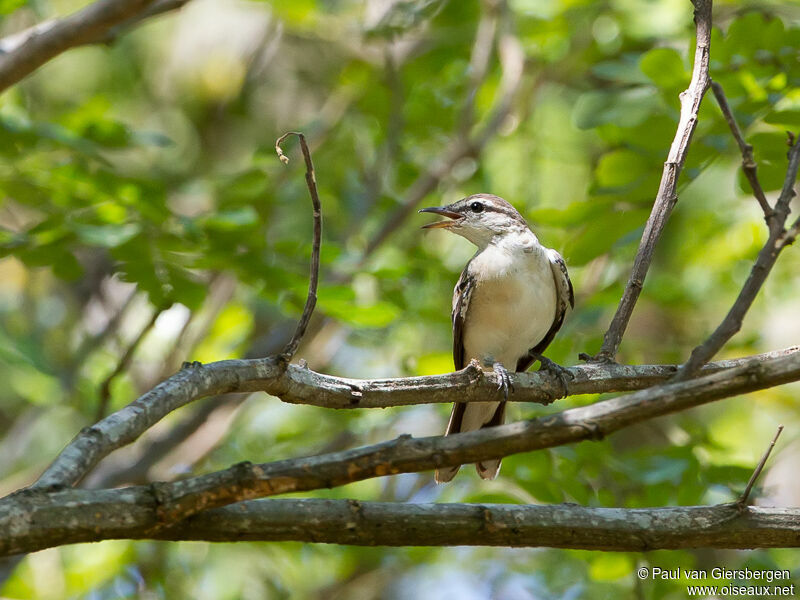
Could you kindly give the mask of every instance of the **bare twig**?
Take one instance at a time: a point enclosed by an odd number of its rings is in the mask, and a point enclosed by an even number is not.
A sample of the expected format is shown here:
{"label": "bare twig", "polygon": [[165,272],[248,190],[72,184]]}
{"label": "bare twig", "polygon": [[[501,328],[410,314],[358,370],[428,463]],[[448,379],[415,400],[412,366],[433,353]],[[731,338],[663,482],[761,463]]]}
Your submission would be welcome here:
{"label": "bare twig", "polygon": [[322,224],[321,207],[316,184],[315,173],[311,155],[304,134],[297,132],[287,132],[276,141],[275,150],[283,164],[288,164],[289,159],[285,156],[280,147],[281,143],[291,135],[298,136],[305,162],[306,168],[305,176],[312,203],[314,227],[312,252],[308,292],[303,312],[292,337],[284,349],[281,355],[287,363],[292,359],[305,332],[316,304],[319,271]]}
{"label": "bare twig", "polygon": [[774,214],[772,209],[766,197],[757,175],[757,166],[753,154],[753,147],[744,140],[742,133],[730,107],[721,85],[717,81],[712,81],[711,86],[717,102],[734,138],[739,146],[742,157],[742,169],[750,185],[755,197],[762,209],[768,225]]}
{"label": "bare twig", "polygon": [[0,41],[3,51],[0,55],[0,92],[24,78],[48,61],[67,50],[81,45],[101,42],[112,28],[129,20],[151,7],[156,0],[99,0],[85,8],[65,18],[43,23],[11,38]]}
{"label": "bare twig", "polygon": [[[491,113],[482,129],[471,137],[457,135],[444,153],[444,158],[428,171],[419,176],[407,190],[400,204],[386,220],[381,228],[367,243],[361,259],[361,264],[400,227],[415,210],[420,201],[435,188],[438,183],[449,173],[458,162],[467,157],[477,156],[502,126],[510,111],[522,78],[524,62],[524,53],[518,40],[509,29],[498,38],[498,53],[503,74],[500,89]],[[476,61],[482,59],[477,47],[485,44],[486,30],[479,30],[473,49],[473,56],[477,53]],[[466,109],[468,114],[472,113],[471,109]]]}
{"label": "bare twig", "polygon": [[746,506],[751,492],[754,485],[761,473],[779,437],[783,430],[783,425],[779,425],[775,434],[771,442],[761,458],[750,478],[744,491],[738,500],[737,503],[742,507]]}
{"label": "bare twig", "polygon": [[111,396],[111,384],[115,378],[129,367],[135,353],[142,341],[152,330],[158,318],[163,311],[160,309],[155,309],[150,319],[140,331],[138,335],[130,342],[124,352],[120,357],[114,369],[104,380],[100,387],[98,407],[95,416],[95,420],[99,421],[105,416]]}
{"label": "bare twig", "polygon": [[773,217],[769,219],[769,237],[760,251],[748,277],[733,305],[721,323],[707,339],[693,350],[689,358],[676,375],[677,380],[686,379],[694,374],[723,347],[726,342],[741,329],[743,320],[783,249],[795,240],[791,230],[787,232],[784,227],[789,211],[789,202],[794,195],[794,186],[800,165],[800,140],[791,145],[789,153],[789,163],[782,191],[776,203]]}
{"label": "bare twig", "polygon": [[102,346],[105,342],[118,328],[128,310],[132,305],[137,293],[135,286],[133,288],[127,296],[121,306],[115,310],[104,328],[96,334],[91,336],[87,334],[74,354],[74,364],[80,365],[85,363],[86,359],[93,351]]}
{"label": "bare twig", "polygon": [[692,79],[687,89],[680,94],[681,108],[679,124],[665,164],[658,192],[652,210],[645,227],[630,276],[616,312],[605,335],[600,352],[593,357],[582,353],[581,359],[602,362],[614,361],[620,344],[639,296],[656,247],[678,198],[676,192],[677,182],[685,161],[693,133],[696,127],[699,108],[709,84],[708,70],[711,32],[712,0],[692,0],[695,7],[696,45]]}
{"label": "bare twig", "polygon": [[19,495],[0,509],[0,527],[12,533],[0,539],[0,554],[34,551],[66,544],[123,538],[138,539],[229,541],[294,541],[372,546],[443,546],[470,545],[522,547],[547,547],[638,552],[657,549],[712,548],[795,547],[800,543],[800,509],[754,507],[742,514],[734,504],[633,509],[585,507],[572,504],[548,505],[485,504],[414,504],[324,499],[276,499],[244,502],[232,506],[210,510],[169,527],[159,528],[150,496],[143,492],[70,490],[28,499]]}

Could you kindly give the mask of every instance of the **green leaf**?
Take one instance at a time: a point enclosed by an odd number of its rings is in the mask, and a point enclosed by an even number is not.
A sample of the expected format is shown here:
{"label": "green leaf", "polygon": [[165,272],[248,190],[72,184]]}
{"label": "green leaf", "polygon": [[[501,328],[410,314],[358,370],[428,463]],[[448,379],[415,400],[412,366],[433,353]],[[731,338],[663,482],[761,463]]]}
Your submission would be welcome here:
{"label": "green leaf", "polygon": [[678,52],[671,48],[656,48],[644,54],[640,61],[640,70],[661,89],[670,89],[687,86],[690,79],[690,73],[685,69],[683,60]]}
{"label": "green leaf", "polygon": [[580,96],[573,110],[573,120],[576,126],[581,129],[590,129],[606,123],[612,123],[621,127],[632,127],[641,123],[649,117],[651,113],[661,105],[658,98],[654,96],[651,90],[645,87],[638,87],[631,89],[617,92],[601,91],[593,91],[587,92]]}
{"label": "green leaf", "polygon": [[25,5],[28,4],[28,0],[0,0],[0,15],[5,15],[10,14]]}
{"label": "green leaf", "polygon": [[640,153],[625,149],[621,149],[604,154],[598,163],[596,170],[597,183],[602,187],[617,188],[631,185],[649,172],[649,164],[645,157]]}
{"label": "green leaf", "polygon": [[786,109],[784,110],[776,110],[771,112],[764,117],[764,121],[767,123],[778,125],[782,127],[796,127],[800,126],[800,109]]}
{"label": "green leaf", "polygon": [[236,209],[225,210],[214,213],[200,219],[199,223],[207,229],[226,231],[238,230],[247,227],[251,227],[255,225],[260,221],[257,213],[253,207],[249,206],[244,206]]}

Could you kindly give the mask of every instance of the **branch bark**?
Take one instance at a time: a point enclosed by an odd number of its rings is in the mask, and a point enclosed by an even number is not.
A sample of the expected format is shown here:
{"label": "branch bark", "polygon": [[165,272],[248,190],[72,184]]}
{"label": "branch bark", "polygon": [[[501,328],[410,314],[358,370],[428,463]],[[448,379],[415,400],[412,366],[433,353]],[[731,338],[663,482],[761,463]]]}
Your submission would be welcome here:
{"label": "branch bark", "polygon": [[613,362],[639,296],[656,247],[678,198],[676,192],[677,182],[685,162],[692,136],[696,127],[701,102],[709,85],[708,71],[710,47],[712,0],[692,0],[695,7],[696,45],[692,79],[687,89],[680,94],[681,110],[679,122],[664,168],[658,192],[652,210],[645,227],[630,276],[616,312],[605,335],[600,352],[594,358],[582,353],[583,360],[603,362]]}
{"label": "branch bark", "polygon": [[[591,439],[598,439],[624,428],[649,419],[684,410],[723,398],[785,383],[800,380],[800,352],[796,351],[786,356],[759,361],[755,360],[689,381],[655,386],[638,392],[536,419],[445,437],[414,438],[402,436],[396,440],[352,450],[257,465],[242,463],[225,470],[175,482],[104,491],[104,499],[117,500],[128,494],[138,494],[137,499],[148,498],[142,507],[156,512],[160,525],[164,527],[202,511],[253,498],[332,487],[375,477],[407,472],[415,472],[484,460]],[[50,490],[58,493],[59,487],[49,489],[41,484],[57,477],[66,482],[70,476],[89,468],[102,453],[99,443],[89,434],[82,434],[61,456],[37,485],[0,501],[0,511],[21,496],[39,497]],[[120,443],[113,436],[106,444]],[[81,449],[91,457],[84,459]]]}
{"label": "branch bark", "polygon": [[83,45],[110,41],[122,31],[147,18],[182,7],[189,0],[100,0],[65,18],[46,21],[22,32],[17,33],[0,40],[0,92],[23,79],[45,63],[69,49]]}
{"label": "branch bark", "polygon": [[757,175],[757,165],[754,159],[752,146],[745,141],[743,135],[730,107],[723,89],[719,82],[711,81],[712,90],[722,113],[740,150],[742,157],[742,169],[748,181],[755,198],[761,207],[768,225],[775,214],[766,197]]}
{"label": "branch bark", "polygon": [[[377,380],[357,380],[320,374],[296,365],[289,365],[285,370],[279,360],[273,357],[264,359],[220,361],[206,365],[189,365],[130,404],[96,424],[81,431],[48,468],[33,487],[46,489],[75,485],[103,458],[113,451],[130,443],[169,413],[199,398],[225,393],[264,391],[288,403],[308,404],[330,408],[381,408],[426,403],[451,403],[455,401],[483,400],[496,394],[498,382],[493,374],[484,374],[470,366],[459,372],[435,376]],[[568,384],[568,394],[579,394],[639,390],[669,379],[678,369],[673,365],[630,366],[593,364],[576,366],[569,369],[574,378]],[[508,400],[547,403],[564,392],[559,379],[548,374],[533,372],[511,375],[515,390]],[[800,357],[800,346],[734,361],[722,361],[707,366],[708,372],[727,371],[747,365],[769,364],[783,357]]]}
{"label": "branch bark", "polygon": [[157,528],[151,499],[137,491],[119,493],[72,490],[41,496],[18,497],[0,508],[0,527],[11,533],[0,540],[0,555],[34,551],[65,544],[123,538],[140,539],[230,541],[294,541],[372,546],[437,546],[472,545],[564,548],[623,551],[689,548],[755,548],[800,546],[800,508],[741,508],[735,504],[700,507],[649,508],[643,509],[595,508],[568,505],[448,504],[412,504],[316,499],[282,499],[251,501],[208,511],[166,528]]}

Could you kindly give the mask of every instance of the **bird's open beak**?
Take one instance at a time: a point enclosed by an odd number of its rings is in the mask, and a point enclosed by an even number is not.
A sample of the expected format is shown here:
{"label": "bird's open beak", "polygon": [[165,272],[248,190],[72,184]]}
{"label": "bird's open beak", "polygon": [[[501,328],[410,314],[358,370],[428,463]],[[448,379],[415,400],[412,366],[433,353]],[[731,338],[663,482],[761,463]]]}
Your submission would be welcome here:
{"label": "bird's open beak", "polygon": [[430,207],[428,208],[424,208],[419,210],[420,213],[433,213],[452,219],[448,221],[439,221],[422,226],[423,229],[442,228],[449,228],[459,222],[464,216],[459,213],[448,210],[446,207]]}

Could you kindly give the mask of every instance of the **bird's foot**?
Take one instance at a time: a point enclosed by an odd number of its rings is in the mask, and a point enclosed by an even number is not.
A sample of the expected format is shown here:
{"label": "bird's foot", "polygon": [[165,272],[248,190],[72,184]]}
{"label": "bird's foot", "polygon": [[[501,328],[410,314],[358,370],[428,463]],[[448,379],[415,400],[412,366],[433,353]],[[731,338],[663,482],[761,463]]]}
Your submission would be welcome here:
{"label": "bird's foot", "polygon": [[513,384],[510,375],[504,366],[498,362],[493,363],[493,371],[498,374],[500,381],[497,389],[502,392],[504,400],[508,400],[509,392],[513,392],[514,390]]}
{"label": "bird's foot", "polygon": [[539,370],[549,372],[559,380],[564,394],[559,397],[566,397],[568,394],[568,384],[574,377],[572,373],[566,368],[543,356],[539,356],[538,359],[541,365]]}

